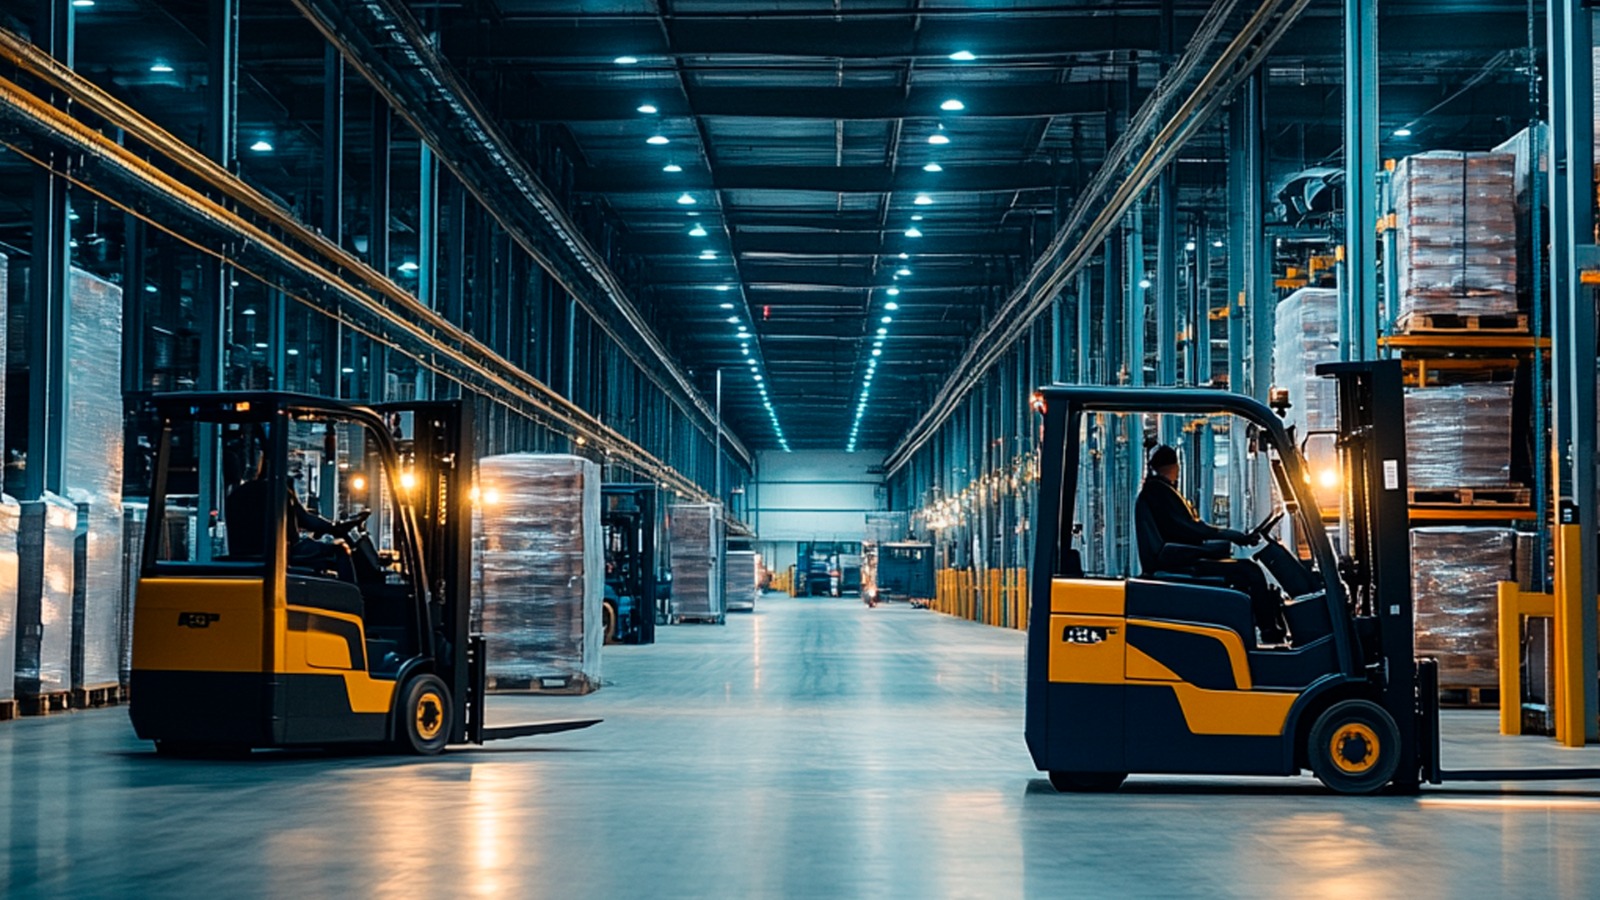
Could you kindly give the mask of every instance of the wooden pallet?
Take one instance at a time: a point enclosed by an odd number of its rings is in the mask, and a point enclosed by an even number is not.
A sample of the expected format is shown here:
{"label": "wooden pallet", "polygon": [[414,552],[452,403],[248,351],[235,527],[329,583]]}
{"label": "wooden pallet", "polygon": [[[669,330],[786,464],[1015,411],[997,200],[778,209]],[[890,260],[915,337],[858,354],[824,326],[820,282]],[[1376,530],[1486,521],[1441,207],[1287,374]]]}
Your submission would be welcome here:
{"label": "wooden pallet", "polygon": [[0,700],[0,721],[4,721],[14,719],[18,717],[20,713],[20,706],[18,701],[14,699],[8,700]]}
{"label": "wooden pallet", "polygon": [[1412,507],[1464,508],[1525,508],[1531,503],[1531,490],[1523,487],[1507,486],[1490,488],[1480,487],[1446,488],[1409,488],[1409,502]]}
{"label": "wooden pallet", "polygon": [[1528,332],[1528,316],[1524,314],[1459,314],[1437,313],[1409,313],[1397,319],[1395,327],[1397,332],[1405,334],[1430,333],[1477,333],[1524,334]]}
{"label": "wooden pallet", "polygon": [[17,699],[20,709],[21,715],[28,716],[48,715],[53,712],[65,711],[70,709],[71,691],[59,691],[35,695],[20,695]]}
{"label": "wooden pallet", "polygon": [[1499,704],[1499,688],[1471,686],[1460,687],[1442,686],[1439,689],[1440,705],[1446,707],[1473,708],[1497,708]]}
{"label": "wooden pallet", "polygon": [[486,686],[488,691],[496,693],[515,693],[577,695],[590,693],[599,686],[580,676],[555,677],[525,678],[491,677],[487,679]]}
{"label": "wooden pallet", "polygon": [[70,704],[72,709],[83,709],[103,707],[117,704],[122,699],[120,685],[114,684],[74,689],[70,693]]}

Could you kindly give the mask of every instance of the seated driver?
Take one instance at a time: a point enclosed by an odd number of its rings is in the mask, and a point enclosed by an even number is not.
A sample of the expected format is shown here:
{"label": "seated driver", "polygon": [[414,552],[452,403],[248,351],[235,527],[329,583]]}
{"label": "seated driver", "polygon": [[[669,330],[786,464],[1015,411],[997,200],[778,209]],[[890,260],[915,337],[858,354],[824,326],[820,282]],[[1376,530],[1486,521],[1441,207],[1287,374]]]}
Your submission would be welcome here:
{"label": "seated driver", "polygon": [[[1179,461],[1176,451],[1168,445],[1159,445],[1150,453],[1148,474],[1136,502],[1148,510],[1164,545],[1169,543],[1199,547],[1210,541],[1222,541],[1243,546],[1255,543],[1259,539],[1245,532],[1217,527],[1203,521],[1178,489]],[[1285,639],[1280,596],[1268,583],[1262,570],[1254,561],[1221,557],[1190,559],[1180,564],[1162,563],[1162,569],[1179,574],[1219,577],[1232,588],[1246,594],[1251,600],[1253,616],[1263,644],[1280,644]],[[1159,558],[1162,547],[1147,548],[1152,558]]]}
{"label": "seated driver", "polygon": [[[270,478],[263,453],[258,459],[253,478],[234,487],[228,494],[226,506],[230,554],[236,557],[263,558],[266,550],[266,512],[270,499]],[[350,566],[346,555],[332,545],[311,539],[328,535],[339,535],[358,520],[334,522],[308,510],[291,486],[286,492],[288,504],[287,534],[291,563],[338,570],[342,577]],[[309,539],[301,532],[309,532]]]}

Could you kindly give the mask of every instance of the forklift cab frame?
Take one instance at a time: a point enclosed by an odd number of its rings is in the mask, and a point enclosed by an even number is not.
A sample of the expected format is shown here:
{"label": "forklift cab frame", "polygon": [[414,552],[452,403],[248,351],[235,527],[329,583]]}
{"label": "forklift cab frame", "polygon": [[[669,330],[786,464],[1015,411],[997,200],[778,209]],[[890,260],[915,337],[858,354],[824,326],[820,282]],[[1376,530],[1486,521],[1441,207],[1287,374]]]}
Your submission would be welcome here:
{"label": "forklift cab frame", "polygon": [[[1130,773],[1292,775],[1307,767],[1336,791],[1359,793],[1418,782],[1420,766],[1437,758],[1424,731],[1433,720],[1417,714],[1418,674],[1413,658],[1405,492],[1403,406],[1398,367],[1387,362],[1324,366],[1339,383],[1343,478],[1355,566],[1336,557],[1294,439],[1271,409],[1249,397],[1206,389],[1047,386],[1034,399],[1044,419],[1029,625],[1026,738],[1035,763],[1059,790],[1113,789]],[[1293,640],[1286,648],[1257,648],[1245,596],[1217,585],[1156,578],[1087,579],[1071,538],[1085,418],[1094,414],[1141,414],[1226,415],[1253,428],[1259,449],[1274,452],[1273,471],[1289,512],[1295,515],[1321,590],[1285,608]]]}

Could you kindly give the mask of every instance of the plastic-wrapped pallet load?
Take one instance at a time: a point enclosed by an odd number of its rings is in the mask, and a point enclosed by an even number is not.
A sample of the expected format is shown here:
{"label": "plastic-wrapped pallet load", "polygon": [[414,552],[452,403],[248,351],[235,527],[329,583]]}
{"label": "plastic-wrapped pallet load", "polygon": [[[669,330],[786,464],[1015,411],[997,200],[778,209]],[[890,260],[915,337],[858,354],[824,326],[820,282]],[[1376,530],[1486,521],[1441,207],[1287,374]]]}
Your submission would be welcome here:
{"label": "plastic-wrapped pallet load", "polygon": [[865,512],[865,534],[864,541],[878,544],[905,540],[910,532],[909,512]]}
{"label": "plastic-wrapped pallet load", "polygon": [[1498,582],[1511,580],[1516,538],[1513,530],[1500,528],[1434,527],[1411,530],[1414,609],[1417,653],[1438,658],[1440,686],[1449,688],[1498,686],[1497,656]]}
{"label": "plastic-wrapped pallet load", "polygon": [[17,546],[21,508],[7,497],[0,501],[0,704],[8,708],[1,712],[11,713],[10,707],[16,698],[15,677],[17,627],[17,605],[19,574]]}
{"label": "plastic-wrapped pallet load", "polygon": [[67,338],[67,399],[70,427],[66,432],[62,457],[63,478],[67,495],[78,507],[73,607],[73,649],[71,686],[74,691],[103,691],[119,687],[123,639],[122,617],[123,549],[122,537],[123,421],[121,354],[122,294],[120,287],[75,269],[71,277],[70,322]]}
{"label": "plastic-wrapped pallet load", "polygon": [[603,632],[604,556],[600,511],[601,477],[597,464],[577,456],[520,453],[485,457],[478,462],[479,502],[476,508],[474,560],[474,616],[486,638],[486,670],[490,689],[570,693],[587,693],[600,687]]}
{"label": "plastic-wrapped pallet load", "polygon": [[1400,299],[1396,319],[1425,315],[1484,315],[1516,313],[1517,301],[1517,239],[1514,158],[1513,154],[1434,151],[1403,158],[1397,163],[1394,178]]}
{"label": "plastic-wrapped pallet load", "polygon": [[64,708],[71,683],[73,588],[77,506],[51,493],[40,500],[21,503],[17,544],[18,558],[16,694],[28,709]]}
{"label": "plastic-wrapped pallet load", "polygon": [[672,586],[671,591],[673,614],[676,619],[720,623],[725,621],[726,606],[723,589],[724,537],[721,503],[674,504],[670,510]]}
{"label": "plastic-wrapped pallet load", "polygon": [[730,611],[754,611],[757,596],[756,579],[756,553],[752,551],[731,551],[726,552],[724,589],[726,600],[726,608]]}
{"label": "plastic-wrapped pallet load", "polygon": [[1405,406],[1408,446],[1408,477],[1411,488],[1505,487],[1511,482],[1512,385],[1492,383],[1406,389]]}
{"label": "plastic-wrapped pallet load", "polygon": [[1336,430],[1338,413],[1336,383],[1331,379],[1319,377],[1315,371],[1317,364],[1339,361],[1338,328],[1338,290],[1324,288],[1302,288],[1281,301],[1277,307],[1274,352],[1274,386],[1287,390],[1290,403],[1286,421],[1303,437],[1307,437],[1306,452],[1313,475],[1313,484],[1320,506],[1336,509],[1341,501],[1337,478],[1322,477],[1325,472],[1338,473],[1337,446],[1332,439],[1312,436],[1312,432]]}

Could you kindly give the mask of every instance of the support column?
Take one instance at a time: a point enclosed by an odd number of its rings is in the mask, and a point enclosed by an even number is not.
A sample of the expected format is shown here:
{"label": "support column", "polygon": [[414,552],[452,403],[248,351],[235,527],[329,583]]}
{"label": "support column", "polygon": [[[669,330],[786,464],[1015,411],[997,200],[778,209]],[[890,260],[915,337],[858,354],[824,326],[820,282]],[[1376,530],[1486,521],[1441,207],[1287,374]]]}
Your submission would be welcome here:
{"label": "support column", "polygon": [[[1177,207],[1178,193],[1175,168],[1169,167],[1160,174],[1157,185],[1157,254],[1155,280],[1156,383],[1164,387],[1178,384],[1178,277],[1180,258],[1177,242]],[[1181,421],[1175,416],[1163,416],[1159,432],[1161,443],[1176,446],[1180,440]]]}
{"label": "support column", "polygon": [[[343,58],[331,44],[324,47],[324,86],[322,132],[322,196],[321,227],[325,236],[340,246],[344,246],[343,197],[344,173],[344,130],[345,108]],[[320,369],[316,390],[335,397],[344,396],[341,370],[344,356],[341,326],[336,318],[313,313],[309,317],[306,339],[308,346],[301,350],[309,356],[312,332],[320,335]]]}
{"label": "support column", "polygon": [[1345,294],[1341,301],[1346,313],[1339,319],[1348,329],[1339,336],[1345,359],[1373,359],[1377,357],[1378,295],[1375,273],[1377,209],[1376,192],[1379,153],[1377,28],[1378,0],[1344,0],[1344,76],[1345,220]]}
{"label": "support column", "polygon": [[1596,641],[1596,597],[1600,584],[1595,547],[1596,343],[1595,289],[1577,277],[1580,266],[1600,272],[1600,251],[1593,247],[1594,150],[1591,11],[1581,0],[1550,0],[1547,14],[1551,100],[1551,308],[1553,460],[1557,517],[1555,540],[1555,607],[1558,715],[1556,724],[1557,740],[1572,747],[1597,738]]}
{"label": "support column", "polygon": [[[393,117],[391,108],[381,95],[374,94],[372,98],[371,123],[372,127],[371,170],[372,198],[368,232],[368,263],[389,279],[396,276],[390,265],[391,175],[391,156]],[[379,342],[368,340],[366,346],[365,396],[372,402],[383,402],[386,398],[387,351]],[[359,368],[360,353],[351,353],[351,366],[357,368],[356,377],[362,375]],[[357,344],[358,340],[353,334],[352,342]]]}

